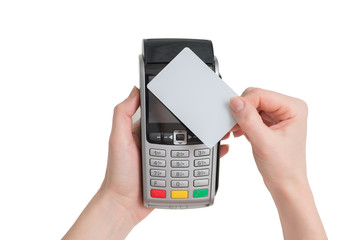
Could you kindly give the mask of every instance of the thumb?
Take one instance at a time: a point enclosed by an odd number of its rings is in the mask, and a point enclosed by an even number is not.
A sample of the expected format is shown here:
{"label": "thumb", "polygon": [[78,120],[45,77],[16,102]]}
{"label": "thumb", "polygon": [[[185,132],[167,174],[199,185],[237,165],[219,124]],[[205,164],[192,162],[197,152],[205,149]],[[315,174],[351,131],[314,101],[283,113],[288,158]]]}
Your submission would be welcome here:
{"label": "thumb", "polygon": [[256,144],[265,140],[265,137],[270,130],[263,122],[261,117],[255,107],[253,106],[242,97],[234,97],[230,99],[230,105],[234,118],[237,122],[240,127],[245,133],[248,139],[252,144]]}
{"label": "thumb", "polygon": [[139,106],[139,91],[135,86],[131,92],[128,98],[116,106],[114,110],[113,123],[110,139],[115,145],[127,145],[133,140],[132,131],[132,116],[136,111]]}

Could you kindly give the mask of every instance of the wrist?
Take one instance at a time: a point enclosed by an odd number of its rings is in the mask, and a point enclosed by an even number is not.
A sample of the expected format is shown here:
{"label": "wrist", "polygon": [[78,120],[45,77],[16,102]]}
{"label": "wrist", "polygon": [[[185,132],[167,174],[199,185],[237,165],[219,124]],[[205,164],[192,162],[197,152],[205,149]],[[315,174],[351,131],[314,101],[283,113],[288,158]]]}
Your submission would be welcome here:
{"label": "wrist", "polygon": [[285,181],[281,184],[270,184],[265,182],[273,198],[278,211],[281,223],[283,229],[284,239],[327,239],[326,234],[317,211],[315,203],[311,189],[306,177],[300,181]]}
{"label": "wrist", "polygon": [[306,177],[302,179],[300,179],[294,180],[296,179],[285,181],[280,182],[282,183],[271,183],[264,181],[267,187],[275,202],[276,203],[277,201],[284,200],[288,201],[300,199],[304,197],[308,197],[308,196],[312,197],[312,194],[310,186]]}
{"label": "wrist", "polygon": [[63,238],[64,240],[71,239],[124,239],[134,226],[134,222],[128,210],[115,202],[109,195],[100,190],[92,199],[71,228]]}
{"label": "wrist", "polygon": [[118,200],[109,192],[105,191],[99,190],[95,195],[93,199],[94,200],[94,204],[99,210],[102,214],[102,218],[106,221],[106,224],[112,225],[113,230],[121,232],[124,237],[130,232],[137,223],[134,219],[130,211]]}

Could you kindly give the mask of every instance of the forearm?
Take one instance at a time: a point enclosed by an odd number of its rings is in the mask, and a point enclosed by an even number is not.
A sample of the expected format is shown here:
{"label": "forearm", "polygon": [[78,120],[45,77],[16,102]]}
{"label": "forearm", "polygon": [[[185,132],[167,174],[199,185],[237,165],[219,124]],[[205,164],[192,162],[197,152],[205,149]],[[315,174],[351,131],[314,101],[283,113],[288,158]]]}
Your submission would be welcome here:
{"label": "forearm", "polygon": [[63,238],[63,240],[67,240],[84,239],[88,240],[95,239],[124,239],[134,226],[132,219],[128,211],[112,200],[110,196],[102,193],[97,193],[89,203],[71,228]]}
{"label": "forearm", "polygon": [[306,181],[279,186],[267,186],[274,200],[277,207],[282,227],[285,240],[318,240],[327,239],[326,234],[316,207],[310,187],[307,181]]}

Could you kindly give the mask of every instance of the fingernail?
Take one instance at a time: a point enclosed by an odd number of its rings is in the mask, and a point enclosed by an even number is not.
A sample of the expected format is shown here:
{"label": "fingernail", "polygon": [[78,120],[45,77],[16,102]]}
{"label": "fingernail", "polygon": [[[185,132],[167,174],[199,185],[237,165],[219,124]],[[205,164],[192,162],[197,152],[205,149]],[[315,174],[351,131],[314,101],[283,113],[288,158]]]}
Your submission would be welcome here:
{"label": "fingernail", "polygon": [[232,111],[236,113],[241,111],[244,107],[244,102],[238,97],[232,97],[230,100],[230,104]]}
{"label": "fingernail", "polygon": [[131,92],[128,97],[129,98],[131,98],[135,96],[136,94],[136,90],[137,90],[136,86],[134,86]]}

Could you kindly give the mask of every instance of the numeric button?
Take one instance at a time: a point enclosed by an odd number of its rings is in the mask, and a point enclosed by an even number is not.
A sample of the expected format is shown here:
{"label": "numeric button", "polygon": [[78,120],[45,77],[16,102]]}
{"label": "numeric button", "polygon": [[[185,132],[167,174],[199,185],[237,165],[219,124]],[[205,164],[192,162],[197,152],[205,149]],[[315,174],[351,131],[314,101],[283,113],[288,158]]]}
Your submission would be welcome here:
{"label": "numeric button", "polygon": [[203,149],[198,149],[194,150],[194,156],[197,157],[206,156],[210,155],[210,150],[209,148],[205,148]]}
{"label": "numeric button", "polygon": [[165,177],[166,175],[166,174],[165,170],[161,170],[151,169],[150,172],[150,176],[155,177]]}
{"label": "numeric button", "polygon": [[189,171],[185,170],[186,171],[177,171],[173,170],[172,172],[171,170],[171,177],[176,178],[185,178],[189,177]]}
{"label": "numeric button", "polygon": [[166,165],[166,164],[165,160],[154,159],[150,159],[150,166],[161,167],[165,167]]}
{"label": "numeric button", "polygon": [[182,158],[189,157],[189,151],[187,150],[172,150],[171,153],[171,157],[176,158]]}
{"label": "numeric button", "polygon": [[184,188],[188,187],[189,184],[188,181],[171,181],[171,187],[176,188]]}
{"label": "numeric button", "polygon": [[165,157],[165,150],[159,149],[150,149],[150,156],[163,157]]}
{"label": "numeric button", "polygon": [[197,177],[208,176],[209,174],[209,169],[200,169],[198,170],[194,170],[194,176]]}
{"label": "numeric button", "polygon": [[171,161],[171,167],[176,168],[182,168],[189,167],[189,161],[185,160],[186,161],[178,161],[175,160]]}
{"label": "numeric button", "polygon": [[208,166],[210,163],[210,159],[208,158],[204,159],[199,159],[194,161],[194,165],[195,167]]}

